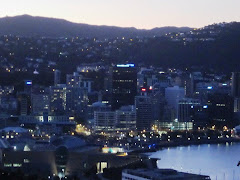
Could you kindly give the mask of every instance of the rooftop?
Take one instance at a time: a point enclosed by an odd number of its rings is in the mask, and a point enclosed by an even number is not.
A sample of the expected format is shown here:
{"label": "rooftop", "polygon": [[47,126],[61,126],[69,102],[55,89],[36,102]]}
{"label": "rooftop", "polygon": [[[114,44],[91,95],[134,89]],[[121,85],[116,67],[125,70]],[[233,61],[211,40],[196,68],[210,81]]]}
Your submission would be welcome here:
{"label": "rooftop", "polygon": [[193,180],[191,179],[198,180],[206,180],[211,178],[208,176],[192,174],[189,173],[179,172],[175,170],[171,169],[137,169],[133,170],[127,169],[122,172],[125,173],[135,176],[142,177],[143,179],[160,180]]}

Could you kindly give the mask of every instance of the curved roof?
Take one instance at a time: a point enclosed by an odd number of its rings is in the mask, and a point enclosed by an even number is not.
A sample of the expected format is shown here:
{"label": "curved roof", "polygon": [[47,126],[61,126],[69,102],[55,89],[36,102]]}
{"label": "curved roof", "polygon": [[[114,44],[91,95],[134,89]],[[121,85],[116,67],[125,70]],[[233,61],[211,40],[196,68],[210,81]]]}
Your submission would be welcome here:
{"label": "curved roof", "polygon": [[28,131],[29,130],[19,127],[7,127],[0,130],[1,131],[10,132],[10,131],[18,133],[27,133]]}
{"label": "curved roof", "polygon": [[107,105],[103,103],[98,101],[98,102],[93,103],[92,106],[94,107],[98,107],[105,106]]}
{"label": "curved roof", "polygon": [[239,125],[234,128],[234,129],[240,131],[240,125]]}
{"label": "curved roof", "polygon": [[77,137],[71,136],[62,136],[60,137],[59,137],[55,139],[52,140],[51,143],[56,146],[58,147],[63,146],[64,146],[69,149],[74,148],[85,146],[86,144],[85,140],[82,139]]}

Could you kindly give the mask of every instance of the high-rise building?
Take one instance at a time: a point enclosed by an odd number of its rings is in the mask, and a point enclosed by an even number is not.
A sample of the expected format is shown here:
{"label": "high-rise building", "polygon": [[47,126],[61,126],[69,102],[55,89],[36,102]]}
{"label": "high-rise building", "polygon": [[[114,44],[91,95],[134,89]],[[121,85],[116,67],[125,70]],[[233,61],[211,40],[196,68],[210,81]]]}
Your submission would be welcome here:
{"label": "high-rise building", "polygon": [[240,98],[234,98],[234,113],[239,113],[240,111]]}
{"label": "high-rise building", "polygon": [[87,88],[75,87],[67,87],[66,92],[66,112],[67,112],[76,116],[79,117],[85,118],[87,115],[87,107],[88,101]]}
{"label": "high-rise building", "polygon": [[177,118],[178,102],[185,97],[185,92],[184,88],[176,86],[172,87],[167,87],[165,90],[165,95],[166,101],[169,106],[174,109],[175,113],[175,118]]}
{"label": "high-rise building", "polygon": [[68,74],[66,77],[66,83],[67,87],[73,87],[77,88],[75,87],[87,88],[88,93],[90,93],[92,89],[92,80],[91,80],[87,78],[83,78],[83,76],[76,72],[72,73],[74,74]]}
{"label": "high-rise building", "polygon": [[110,74],[112,81],[112,107],[114,110],[118,109],[122,106],[129,105],[133,105],[134,103],[134,97],[136,96],[137,92],[137,70],[134,65],[135,64],[119,64],[114,67],[111,70]]}
{"label": "high-rise building", "polygon": [[193,91],[193,86],[192,88],[193,84],[193,77],[192,79],[191,74],[183,74],[182,77],[182,84],[184,88],[185,92],[185,96],[188,97],[192,97],[193,93],[192,95]]}
{"label": "high-rise building", "polygon": [[66,85],[64,84],[60,84],[56,86],[51,86],[50,89],[50,112],[54,114],[64,114],[66,109]]}
{"label": "high-rise building", "polygon": [[31,102],[30,95],[29,95],[25,93],[20,93],[16,96],[18,96],[19,112],[20,115],[29,115],[31,111]]}
{"label": "high-rise building", "polygon": [[210,119],[212,125],[217,125],[215,126],[221,128],[224,126],[231,127],[233,124],[234,103],[234,102],[233,98],[228,95],[220,94],[210,94],[208,100],[209,119]]}
{"label": "high-rise building", "polygon": [[165,101],[164,96],[162,96],[161,92],[155,92],[157,93],[152,93],[151,97],[152,101],[152,114],[153,114],[152,116],[154,121],[162,121],[163,119],[164,111]]}
{"label": "high-rise building", "polygon": [[83,76],[78,73],[79,72],[75,72],[72,74],[67,74],[66,77],[66,83],[67,87],[80,87],[80,83],[83,77]]}
{"label": "high-rise building", "polygon": [[31,98],[31,102],[32,112],[34,114],[43,114],[44,112],[48,112],[49,110],[50,101],[49,100],[49,94],[45,93],[40,93],[42,94],[32,94]]}
{"label": "high-rise building", "polygon": [[56,86],[61,83],[61,71],[59,70],[55,70],[54,73],[54,86]]}
{"label": "high-rise building", "polygon": [[25,94],[31,95],[32,89],[32,81],[30,80],[25,80],[24,83],[24,93],[27,93]]}
{"label": "high-rise building", "polygon": [[233,97],[240,97],[240,72],[233,72],[232,75],[232,84],[231,93]]}
{"label": "high-rise building", "polygon": [[136,96],[135,99],[135,103],[137,119],[136,122],[136,127],[138,131],[145,130],[150,130],[153,122],[152,104],[152,102],[151,97],[145,96]]}
{"label": "high-rise building", "polygon": [[193,116],[193,112],[199,105],[200,107],[200,101],[198,99],[194,99],[186,98],[181,100],[180,100],[178,104],[178,117],[177,121],[182,122],[190,122],[194,121]]}

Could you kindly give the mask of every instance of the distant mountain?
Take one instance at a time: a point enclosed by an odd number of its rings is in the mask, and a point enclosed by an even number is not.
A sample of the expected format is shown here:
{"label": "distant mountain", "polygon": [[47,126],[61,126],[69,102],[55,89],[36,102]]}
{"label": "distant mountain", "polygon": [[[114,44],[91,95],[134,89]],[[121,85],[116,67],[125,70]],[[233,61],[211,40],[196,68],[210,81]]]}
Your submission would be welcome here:
{"label": "distant mountain", "polygon": [[151,30],[142,30],[134,28],[124,28],[112,26],[99,26],[77,23],[73,23],[62,19],[58,19],[41,17],[35,17],[27,15],[20,15],[22,16],[8,17],[0,18],[0,35],[10,35],[8,34],[23,36],[35,36],[58,37],[66,37],[75,36],[93,38],[93,37],[100,38],[126,37],[134,37],[138,36],[142,37],[159,36],[172,32],[184,32],[189,31],[193,28],[185,27],[180,28],[176,27],[167,27],[155,28]]}

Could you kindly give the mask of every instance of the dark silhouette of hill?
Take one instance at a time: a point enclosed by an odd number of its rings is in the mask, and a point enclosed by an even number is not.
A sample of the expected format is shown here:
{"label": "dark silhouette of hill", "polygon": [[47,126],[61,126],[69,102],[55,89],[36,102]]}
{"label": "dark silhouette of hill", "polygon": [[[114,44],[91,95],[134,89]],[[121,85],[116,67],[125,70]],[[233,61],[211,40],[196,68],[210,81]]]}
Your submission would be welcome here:
{"label": "dark silhouette of hill", "polygon": [[[138,44],[129,48],[124,49],[124,54],[128,54],[129,57],[134,57],[132,61],[135,62],[141,62],[145,64],[151,65],[160,66],[183,68],[194,66],[198,67],[209,68],[216,70],[229,72],[234,71],[240,71],[240,55],[239,51],[240,47],[240,22],[231,22],[233,23],[218,24],[214,24],[198,30],[185,33],[185,36],[175,41],[171,39],[172,34],[168,37],[151,38],[147,43],[143,44]],[[173,39],[177,39],[177,37],[173,37]]]}
{"label": "dark silhouette of hill", "polygon": [[186,32],[192,29],[188,27],[180,27],[182,28],[174,27],[167,27],[155,28],[151,30],[141,30],[134,28],[124,28],[112,26],[98,26],[85,24],[75,23],[70,22],[62,19],[58,19],[41,17],[35,17],[27,15],[20,15],[22,16],[8,17],[0,18],[0,35],[10,35],[8,34],[23,36],[34,36],[57,37],[64,37],[77,36],[86,38],[90,38],[94,37],[99,38],[127,37],[134,37],[139,36],[141,37],[160,36],[170,32]]}

